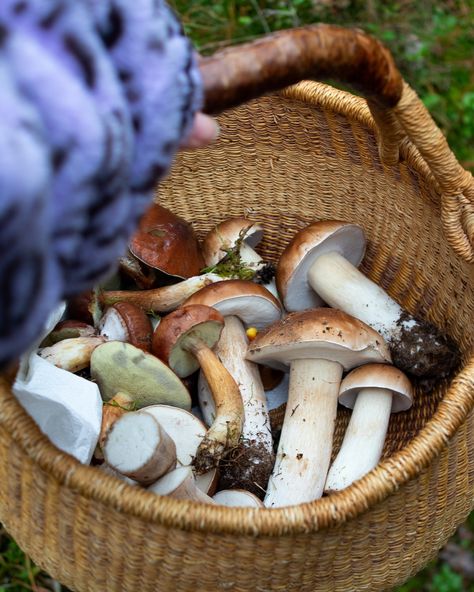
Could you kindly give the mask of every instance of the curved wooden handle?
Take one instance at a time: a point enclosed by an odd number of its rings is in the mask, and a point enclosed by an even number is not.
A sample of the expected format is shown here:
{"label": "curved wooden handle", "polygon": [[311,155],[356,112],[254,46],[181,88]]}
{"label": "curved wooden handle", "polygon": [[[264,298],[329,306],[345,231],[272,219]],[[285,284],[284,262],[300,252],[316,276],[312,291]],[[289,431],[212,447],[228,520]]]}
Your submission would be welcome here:
{"label": "curved wooden handle", "polygon": [[395,107],[402,94],[403,82],[390,53],[379,41],[359,30],[342,28],[330,25],[319,24],[302,28],[286,30],[270,35],[252,43],[230,48],[201,59],[200,66],[205,92],[205,112],[212,114],[239,104],[268,92],[280,89],[304,79],[315,79],[328,77],[348,83],[360,91],[369,99],[382,108]]}

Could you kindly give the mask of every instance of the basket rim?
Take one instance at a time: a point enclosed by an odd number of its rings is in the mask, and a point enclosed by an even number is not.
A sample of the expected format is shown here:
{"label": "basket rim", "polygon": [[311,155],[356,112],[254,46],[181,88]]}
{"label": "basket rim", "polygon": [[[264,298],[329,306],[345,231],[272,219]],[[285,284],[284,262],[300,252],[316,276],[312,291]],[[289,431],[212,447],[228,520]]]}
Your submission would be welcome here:
{"label": "basket rim", "polygon": [[[228,508],[163,497],[129,485],[93,467],[84,465],[52,444],[12,394],[6,382],[0,378],[0,426],[38,467],[61,485],[90,500],[131,516],[169,528],[210,533],[275,537],[285,535],[306,534],[337,526],[362,514],[394,493],[408,482],[416,478],[441,454],[474,407],[474,355],[453,379],[437,410],[418,434],[401,450],[379,463],[375,469],[346,489],[315,501],[294,506],[270,509]],[[373,129],[374,123],[363,99],[320,83],[303,82],[278,94],[290,99],[299,100],[344,114]],[[426,178],[427,170],[420,170],[420,161],[415,151],[405,146],[405,157],[413,168]]]}

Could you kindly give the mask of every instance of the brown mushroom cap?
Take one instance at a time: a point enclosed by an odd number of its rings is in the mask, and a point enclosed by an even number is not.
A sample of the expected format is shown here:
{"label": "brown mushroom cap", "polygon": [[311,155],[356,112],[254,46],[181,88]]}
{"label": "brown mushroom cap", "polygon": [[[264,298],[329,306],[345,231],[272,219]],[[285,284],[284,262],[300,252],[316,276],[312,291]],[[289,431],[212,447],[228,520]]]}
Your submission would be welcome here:
{"label": "brown mushroom cap", "polygon": [[355,369],[345,377],[340,386],[339,403],[353,410],[356,401],[358,392],[364,388],[375,388],[386,389],[392,391],[392,407],[391,412],[394,413],[407,410],[411,407],[413,400],[413,391],[411,383],[404,373],[394,366],[386,364],[368,364]]}
{"label": "brown mushroom cap", "polygon": [[[110,340],[115,340],[125,341],[145,351],[151,351],[152,325],[150,319],[140,307],[128,302],[117,302],[107,310],[100,323],[99,327],[101,334]],[[123,339],[116,333],[122,331]]]}
{"label": "brown mushroom cap", "polygon": [[153,204],[144,215],[140,221],[138,229],[130,241],[129,249],[133,256],[143,263],[168,275],[183,279],[198,275],[204,266],[204,262],[197,238],[191,225],[187,222],[167,209],[157,204]]}
{"label": "brown mushroom cap", "polygon": [[237,316],[246,326],[254,326],[259,329],[263,328],[280,319],[282,314],[282,308],[280,302],[263,286],[247,280],[226,280],[206,286],[194,294],[186,301],[184,305],[200,304],[213,307],[225,316]]}
{"label": "brown mushroom cap", "polygon": [[364,255],[366,242],[363,230],[359,225],[338,221],[318,221],[306,227],[295,235],[283,252],[278,263],[276,274],[276,281],[277,289],[287,311],[297,311],[321,306],[323,301],[310,286],[307,278],[309,269],[319,255],[333,251],[338,252],[355,266],[359,265]]}
{"label": "brown mushroom cap", "polygon": [[289,314],[286,318],[279,321],[257,336],[249,345],[247,359],[283,370],[287,369],[293,360],[317,358],[336,361],[347,371],[358,365],[374,362],[382,363],[391,361],[389,348],[382,337],[374,330],[361,321],[337,309],[319,308]]}
{"label": "brown mushroom cap", "polygon": [[152,351],[159,358],[169,364],[170,368],[181,378],[188,376],[199,368],[199,364],[195,357],[183,348],[187,337],[194,336],[202,340],[212,349],[218,341],[224,325],[224,317],[216,310],[210,307],[196,304],[181,307],[164,317],[154,332],[152,344]]}
{"label": "brown mushroom cap", "polygon": [[263,234],[263,229],[260,224],[243,217],[237,217],[228,219],[218,224],[211,229],[202,242],[202,250],[206,266],[212,266],[217,264],[226,255],[226,251],[234,247],[238,239],[244,234],[243,240],[253,248],[262,240]]}

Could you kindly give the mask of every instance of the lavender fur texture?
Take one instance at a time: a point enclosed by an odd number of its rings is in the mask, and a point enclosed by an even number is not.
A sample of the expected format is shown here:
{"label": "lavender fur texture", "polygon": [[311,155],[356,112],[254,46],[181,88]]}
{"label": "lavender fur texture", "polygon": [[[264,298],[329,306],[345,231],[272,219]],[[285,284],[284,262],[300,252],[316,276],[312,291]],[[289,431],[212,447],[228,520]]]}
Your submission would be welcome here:
{"label": "lavender fur texture", "polygon": [[126,249],[127,242],[141,216],[151,201],[153,187],[166,173],[181,141],[189,132],[194,115],[202,103],[202,89],[193,48],[169,7],[160,0],[1,0],[0,8],[0,367],[24,352],[40,332],[47,316],[61,299],[90,288],[110,272]]}

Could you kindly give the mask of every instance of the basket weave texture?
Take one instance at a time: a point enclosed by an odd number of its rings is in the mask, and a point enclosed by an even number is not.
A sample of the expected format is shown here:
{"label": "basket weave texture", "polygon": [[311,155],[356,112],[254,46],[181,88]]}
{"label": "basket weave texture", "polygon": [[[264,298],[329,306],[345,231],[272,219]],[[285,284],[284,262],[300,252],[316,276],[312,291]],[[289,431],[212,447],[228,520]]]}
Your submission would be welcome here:
{"label": "basket weave texture", "polygon": [[[169,178],[159,189],[160,203],[192,222],[201,235],[225,217],[244,214],[263,223],[266,235],[259,251],[274,262],[297,230],[318,219],[337,219],[359,223],[370,241],[361,270],[383,287],[410,312],[428,319],[455,339],[463,351],[463,364],[452,381],[417,390],[413,409],[392,417],[382,463],[366,477],[338,494],[301,506],[269,510],[229,509],[158,497],[131,487],[91,467],[83,467],[48,443],[5,386],[0,384],[0,520],[34,561],[70,588],[79,591],[179,592],[360,591],[387,590],[405,581],[432,558],[474,507],[474,361],[473,357],[474,269],[453,252],[442,231],[439,188],[417,150],[407,142],[402,145],[400,162],[392,167],[380,163],[373,120],[364,100],[322,84],[304,82],[278,94],[262,98],[220,116],[221,138],[212,148],[180,155]],[[350,413],[340,410],[336,432],[335,453],[340,445]]]}

